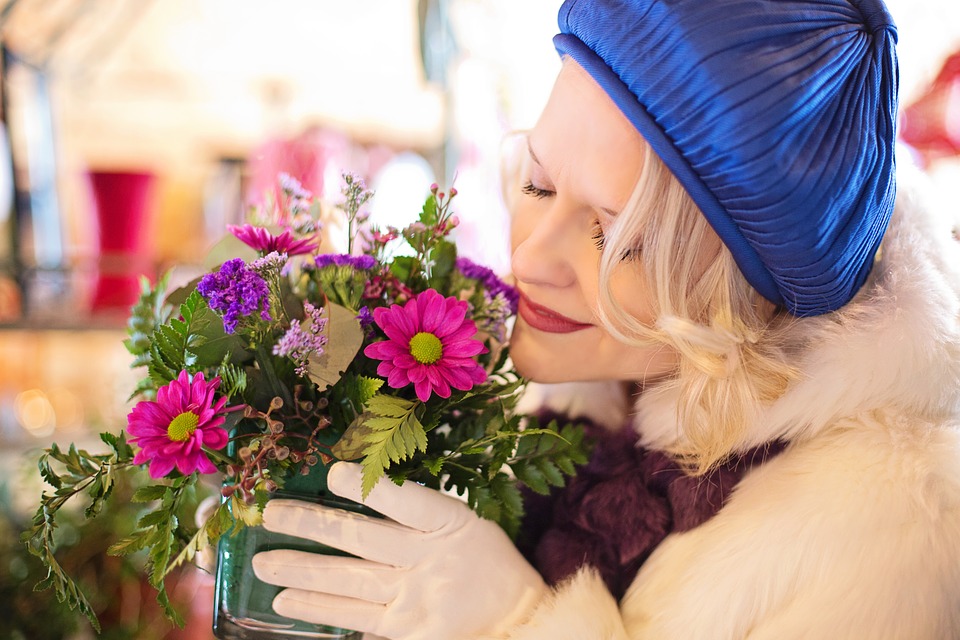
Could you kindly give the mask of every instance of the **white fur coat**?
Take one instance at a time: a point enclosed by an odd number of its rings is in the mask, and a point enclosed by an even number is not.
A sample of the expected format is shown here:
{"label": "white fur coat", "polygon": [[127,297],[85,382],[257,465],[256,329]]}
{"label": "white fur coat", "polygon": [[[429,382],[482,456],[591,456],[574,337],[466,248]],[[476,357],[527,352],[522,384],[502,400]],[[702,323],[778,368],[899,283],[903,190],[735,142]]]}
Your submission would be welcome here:
{"label": "white fur coat", "polygon": [[[747,475],[718,514],[700,527],[668,536],[643,566],[623,600],[615,603],[596,574],[587,568],[553,592],[511,636],[510,640],[771,639],[960,639],[960,248],[951,219],[938,218],[901,185],[897,209],[870,279],[855,299],[838,312],[796,322],[795,333],[803,377],[780,400],[760,413],[743,447],[781,438],[791,443],[785,451]],[[646,447],[663,447],[678,437],[673,397],[649,388],[637,403],[635,424]]]}

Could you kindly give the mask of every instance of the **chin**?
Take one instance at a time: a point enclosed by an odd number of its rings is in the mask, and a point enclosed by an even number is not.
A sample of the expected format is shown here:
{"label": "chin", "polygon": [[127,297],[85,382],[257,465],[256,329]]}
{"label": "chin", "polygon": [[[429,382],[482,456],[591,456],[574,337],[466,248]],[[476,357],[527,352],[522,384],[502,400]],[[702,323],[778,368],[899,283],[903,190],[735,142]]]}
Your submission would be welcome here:
{"label": "chin", "polygon": [[510,358],[518,373],[527,380],[539,383],[550,384],[576,381],[580,378],[570,377],[570,368],[559,361],[554,354],[535,349],[529,349],[522,339],[515,345],[511,342],[510,351]]}

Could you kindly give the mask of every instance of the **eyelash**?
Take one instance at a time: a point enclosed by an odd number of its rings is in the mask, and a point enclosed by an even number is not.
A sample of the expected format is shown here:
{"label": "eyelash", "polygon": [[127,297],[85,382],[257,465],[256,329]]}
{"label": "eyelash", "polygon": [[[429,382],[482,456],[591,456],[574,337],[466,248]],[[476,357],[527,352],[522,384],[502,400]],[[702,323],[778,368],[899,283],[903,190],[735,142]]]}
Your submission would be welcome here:
{"label": "eyelash", "polygon": [[[542,199],[553,196],[555,192],[537,187],[532,182],[528,182],[520,189],[524,194],[538,199]],[[591,238],[599,251],[603,251],[605,243],[605,236],[602,228],[598,220],[594,220],[594,230]],[[632,249],[625,252],[621,258],[622,261],[632,260],[638,257],[640,249]]]}
{"label": "eyelash", "polygon": [[534,186],[532,182],[527,182],[522,188],[522,192],[527,195],[534,197],[538,199],[542,199],[554,195],[554,192]]}
{"label": "eyelash", "polygon": [[593,224],[594,224],[594,229],[593,233],[591,237],[598,250],[602,251],[605,245],[605,236],[602,228],[598,220],[595,220]]}
{"label": "eyelash", "polygon": [[[605,246],[605,235],[601,226],[598,220],[594,220],[594,231],[591,237],[599,250],[602,251]],[[631,261],[639,258],[640,254],[640,248],[634,248],[623,251],[620,260],[623,262]]]}

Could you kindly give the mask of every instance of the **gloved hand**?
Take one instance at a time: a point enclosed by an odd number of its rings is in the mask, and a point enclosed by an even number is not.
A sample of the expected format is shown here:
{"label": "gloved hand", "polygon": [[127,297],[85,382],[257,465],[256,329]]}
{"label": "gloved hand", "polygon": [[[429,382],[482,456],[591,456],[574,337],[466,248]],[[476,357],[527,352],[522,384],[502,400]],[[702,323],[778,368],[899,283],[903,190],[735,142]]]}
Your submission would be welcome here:
{"label": "gloved hand", "polygon": [[[437,639],[452,640],[496,636],[523,619],[546,592],[546,585],[497,524],[479,517],[459,500],[409,481],[401,486],[381,480],[364,503],[390,519],[380,519],[295,500],[271,499],[264,511],[264,525],[268,530],[305,538],[354,554],[359,558],[338,557],[291,550],[266,551],[254,555],[253,566],[258,579],[287,588],[274,599],[274,611],[283,616],[367,632],[397,640]],[[328,488],[338,495],[360,502],[362,472],[357,464],[338,462],[329,469]]]}

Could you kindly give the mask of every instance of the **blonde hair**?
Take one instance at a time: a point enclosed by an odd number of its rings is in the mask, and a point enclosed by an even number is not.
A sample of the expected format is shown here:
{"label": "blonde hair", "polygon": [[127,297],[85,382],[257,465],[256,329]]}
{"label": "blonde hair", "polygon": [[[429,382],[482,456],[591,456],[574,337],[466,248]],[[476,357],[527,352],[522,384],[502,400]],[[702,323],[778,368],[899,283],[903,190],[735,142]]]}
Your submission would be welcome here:
{"label": "blonde hair", "polygon": [[[762,297],[745,279],[733,257],[684,188],[649,145],[644,145],[643,169],[626,204],[605,233],[600,265],[599,316],[608,331],[628,346],[671,346],[679,355],[676,374],[656,383],[679,391],[677,422],[683,433],[673,451],[692,473],[704,474],[740,449],[760,407],[780,397],[797,375],[786,349],[788,331],[795,319]],[[634,268],[650,292],[654,326],[644,324],[625,309],[609,285],[615,269]],[[517,131],[505,137],[501,155],[501,182],[505,205],[512,211],[520,194],[526,156],[525,141],[527,132]]]}
{"label": "blonde hair", "polygon": [[[680,356],[676,375],[659,383],[679,389],[678,420],[684,435],[674,452],[685,460],[694,473],[704,473],[726,459],[740,446],[760,406],[780,397],[796,374],[784,351],[784,328],[791,321],[748,284],[730,253],[677,179],[673,176],[650,146],[646,144],[643,170],[626,205],[606,233],[600,268],[599,317],[610,333],[631,346],[661,344],[673,347]],[[615,269],[634,268],[649,287],[656,325],[650,327],[629,314],[614,297],[609,283]]]}

